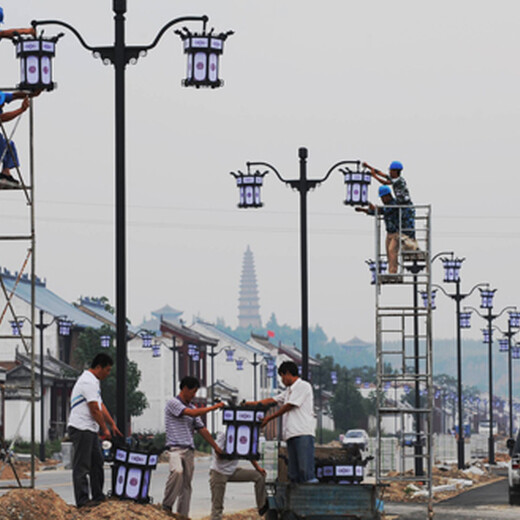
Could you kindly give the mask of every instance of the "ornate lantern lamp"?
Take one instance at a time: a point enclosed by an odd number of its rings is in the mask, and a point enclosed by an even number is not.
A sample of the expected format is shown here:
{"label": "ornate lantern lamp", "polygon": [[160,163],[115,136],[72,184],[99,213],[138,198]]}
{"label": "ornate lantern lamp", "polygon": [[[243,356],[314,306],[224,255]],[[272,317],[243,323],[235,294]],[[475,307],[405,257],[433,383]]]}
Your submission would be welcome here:
{"label": "ornate lantern lamp", "polygon": [[[490,340],[492,341],[493,331],[493,329],[483,328],[485,329],[481,329],[483,334],[483,343],[487,344],[488,342],[489,344]],[[490,331],[491,333],[491,339],[490,337]]]}
{"label": "ornate lantern lamp", "polygon": [[[372,276],[371,280],[371,284],[374,285],[376,284],[376,263],[374,260],[370,259],[365,261],[369,267]],[[381,260],[378,262],[379,266],[379,275],[384,274],[386,273],[388,266],[388,262],[384,260]]]}
{"label": "ornate lantern lamp", "polygon": [[21,334],[21,330],[23,326],[24,322],[24,320],[11,320],[10,323],[12,331],[13,336],[20,336]]}
{"label": "ornate lantern lamp", "polygon": [[272,357],[268,357],[266,361],[267,361],[267,367],[266,376],[269,378],[273,378],[275,374],[275,363],[273,358]]}
{"label": "ornate lantern lamp", "polygon": [[235,360],[236,366],[236,370],[241,371],[245,370],[244,369],[244,360],[242,359],[237,359]]}
{"label": "ornate lantern lamp", "polygon": [[161,346],[160,342],[156,341],[151,345],[152,349],[152,357],[161,357]]}
{"label": "ornate lantern lamp", "polygon": [[213,29],[206,35],[204,23],[204,28],[201,34],[196,33],[192,33],[186,28],[174,32],[183,40],[184,51],[187,56],[187,73],[186,78],[182,82],[182,86],[206,87],[215,88],[220,87],[224,84],[223,80],[219,79],[219,59],[223,51],[225,41],[234,31],[229,31],[225,33],[221,33],[217,35],[213,34]]}
{"label": "ornate lantern lamp", "polygon": [[512,350],[511,354],[513,359],[520,359],[520,348],[517,343],[517,345]]}
{"label": "ornate lantern lamp", "polygon": [[444,282],[449,283],[455,283],[460,281],[460,270],[462,263],[465,259],[463,258],[457,258],[453,259],[447,258],[442,258],[443,266],[445,270]]}
{"label": "ornate lantern lamp", "polygon": [[261,188],[263,184],[263,178],[267,173],[267,171],[263,172],[256,170],[255,172],[251,173],[249,164],[247,174],[245,174],[238,169],[238,173],[232,172],[229,173],[235,177],[237,186],[239,190],[239,201],[238,208],[258,208],[263,206],[261,199]]}
{"label": "ornate lantern lamp", "polygon": [[355,378],[355,384],[359,386],[362,384],[362,380],[359,376]]}
{"label": "ornate lantern lamp", "polygon": [[331,377],[331,384],[335,386],[338,382],[337,376],[337,372],[335,371],[331,371],[330,375]]}
{"label": "ornate lantern lamp", "polygon": [[436,309],[436,305],[435,302],[437,290],[436,289],[432,289],[430,295],[431,295],[430,299],[427,291],[422,291],[420,292],[423,302],[424,308],[428,308],[430,302],[431,304],[431,309],[434,310]]}
{"label": "ornate lantern lamp", "polygon": [[142,348],[151,348],[152,346],[152,341],[153,337],[151,333],[146,332],[141,335],[142,343]]}
{"label": "ornate lantern lamp", "polygon": [[53,81],[52,72],[52,60],[55,56],[56,44],[59,39],[63,36],[63,33],[51,38],[44,38],[43,33],[38,37],[20,35],[12,39],[16,49],[16,56],[20,61],[20,83],[17,85],[19,89],[26,90],[45,90],[50,91],[54,89],[56,85]]}
{"label": "ornate lantern lamp", "polygon": [[58,322],[58,331],[59,335],[68,337],[70,335],[72,326],[72,321],[64,319],[60,319]]}
{"label": "ornate lantern lamp", "polygon": [[109,348],[111,345],[111,336],[109,335],[102,335],[100,338],[100,343],[102,348]]}
{"label": "ornate lantern lamp", "polygon": [[234,359],[234,349],[230,348],[229,349],[225,349],[226,357],[226,362],[232,362]]}
{"label": "ornate lantern lamp", "polygon": [[509,326],[512,328],[520,328],[520,312],[513,311],[509,311]]}
{"label": "ornate lantern lamp", "polygon": [[470,322],[472,313],[471,311],[463,311],[465,312],[460,312],[460,316],[459,325],[461,329],[468,329],[472,326]]}
{"label": "ornate lantern lamp", "polygon": [[502,352],[508,352],[509,348],[509,339],[505,338],[502,338],[498,340],[499,346],[499,351]]}
{"label": "ornate lantern lamp", "polygon": [[481,303],[480,307],[483,309],[492,309],[493,305],[493,300],[494,294],[496,291],[496,289],[481,289],[480,287],[481,299]]}
{"label": "ornate lantern lamp", "polygon": [[346,186],[346,198],[344,202],[345,205],[358,206],[363,206],[368,204],[368,188],[371,182],[371,176],[369,172],[363,168],[361,171],[360,167],[361,165],[359,161],[356,162],[356,172],[347,167],[339,170],[344,174],[344,182]]}
{"label": "ornate lantern lamp", "polygon": [[188,344],[188,354],[191,358],[192,360],[196,362],[200,360],[200,354],[198,346],[194,344]]}

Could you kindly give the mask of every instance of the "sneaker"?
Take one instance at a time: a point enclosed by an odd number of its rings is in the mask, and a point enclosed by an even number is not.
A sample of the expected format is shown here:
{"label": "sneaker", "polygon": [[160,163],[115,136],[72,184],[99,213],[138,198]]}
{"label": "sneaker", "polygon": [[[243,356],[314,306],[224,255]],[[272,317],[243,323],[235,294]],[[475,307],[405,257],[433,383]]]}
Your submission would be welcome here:
{"label": "sneaker", "polygon": [[9,182],[13,184],[19,184],[19,181],[15,179],[10,175],[7,175],[3,173],[0,173],[0,180],[3,180]]}

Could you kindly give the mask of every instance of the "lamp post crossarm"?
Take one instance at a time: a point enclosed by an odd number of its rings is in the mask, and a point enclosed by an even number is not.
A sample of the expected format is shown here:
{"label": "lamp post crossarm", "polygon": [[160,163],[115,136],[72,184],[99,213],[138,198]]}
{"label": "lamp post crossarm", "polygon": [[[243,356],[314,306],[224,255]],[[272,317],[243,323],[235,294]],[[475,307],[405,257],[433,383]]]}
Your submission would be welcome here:
{"label": "lamp post crossarm", "polygon": [[[325,182],[332,173],[341,166],[346,165],[356,165],[356,171],[359,171],[360,166],[362,161],[356,160],[343,160],[336,163],[331,167],[323,178],[317,181],[319,183]],[[340,172],[344,173],[352,171],[347,167],[344,169],[340,169]]]}
{"label": "lamp post crossarm", "polygon": [[453,299],[456,299],[456,294],[451,294],[446,291],[442,286],[436,284],[432,284],[432,288],[439,290],[446,296]]}
{"label": "lamp post crossarm", "polygon": [[[465,306],[464,309],[465,310],[469,309],[473,311],[480,317],[487,320],[489,319],[489,316],[484,315],[480,313],[477,309],[471,306]],[[493,317],[491,318],[494,319]],[[494,315],[490,315],[492,316]]]}
{"label": "lamp post crossarm", "polygon": [[496,318],[500,317],[502,314],[508,310],[517,310],[516,306],[508,306],[504,308],[494,317]]}
{"label": "lamp post crossarm", "polygon": [[36,29],[36,27],[46,25],[57,25],[65,28],[71,31],[76,37],[82,46],[89,51],[94,52],[96,48],[91,46],[86,43],[79,31],[69,24],[60,20],[34,20],[31,22],[31,26]]}
{"label": "lamp post crossarm", "polygon": [[[208,21],[208,16],[204,15],[200,16],[185,16],[174,19],[170,21],[162,27],[151,44],[140,48],[145,52],[157,46],[162,37],[168,29],[177,24],[182,22],[189,21],[203,21],[203,33],[205,33],[206,25]],[[185,34],[189,34],[189,31],[185,28],[183,28]],[[176,31],[182,38],[182,34],[180,31]],[[232,31],[225,34],[227,35],[232,34]]]}
{"label": "lamp post crossarm", "polygon": [[448,251],[446,252],[440,252],[434,255],[431,260],[430,262],[431,264],[440,257],[444,255],[450,255],[453,259],[454,253],[453,251]]}
{"label": "lamp post crossarm", "polygon": [[255,167],[262,166],[267,168],[271,171],[277,176],[280,181],[286,184],[290,184],[292,182],[300,182],[298,181],[293,181],[286,179],[284,179],[277,169],[272,165],[270,163],[264,162],[260,162],[256,161],[254,162],[248,162],[246,163],[248,170],[248,172],[251,166]]}

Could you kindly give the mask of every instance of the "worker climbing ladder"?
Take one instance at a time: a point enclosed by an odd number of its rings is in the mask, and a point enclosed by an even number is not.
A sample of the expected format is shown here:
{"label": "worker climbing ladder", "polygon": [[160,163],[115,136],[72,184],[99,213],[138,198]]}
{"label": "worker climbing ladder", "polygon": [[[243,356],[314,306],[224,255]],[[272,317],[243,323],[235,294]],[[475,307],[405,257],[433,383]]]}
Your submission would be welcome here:
{"label": "worker climbing ladder", "polygon": [[[0,340],[12,340],[21,343],[24,353],[31,358],[31,382],[30,386],[31,402],[30,413],[31,431],[31,442],[35,441],[35,338],[35,223],[34,200],[34,172],[33,119],[32,100],[29,100],[29,109],[8,124],[0,120],[0,133],[7,145],[0,157],[3,170],[0,180],[0,199],[3,203],[5,216],[8,207],[17,218],[12,219],[6,216],[0,221],[0,238],[4,259],[19,258],[19,267],[16,273],[9,272],[5,266],[0,266]],[[22,279],[31,283],[30,328],[18,326],[24,319],[18,316],[13,304],[13,299],[17,286]],[[28,139],[24,139],[22,144],[24,160],[19,161],[26,167],[10,163],[8,158],[17,156],[13,141],[20,127],[28,131]],[[4,276],[12,277],[14,274],[15,280],[14,286],[8,291]],[[31,458],[31,487],[34,487],[34,458]],[[4,174],[6,163],[10,168],[10,175]],[[0,89],[2,94],[14,89]],[[0,443],[5,441],[1,438]],[[21,214],[25,215],[20,219]]]}
{"label": "worker climbing ladder", "polygon": [[[397,236],[397,272],[388,274],[387,240],[393,237],[386,237],[383,210],[376,210],[375,220],[376,254],[371,266],[375,288],[376,327],[377,409],[378,440],[376,454],[376,479],[384,499],[385,484],[395,481],[416,483],[428,502],[428,513],[425,518],[433,518],[432,497],[432,410],[433,404],[432,387],[432,353],[431,302],[428,295],[424,306],[423,298],[431,293],[431,263],[430,206],[408,206],[396,206],[399,213],[399,232]],[[402,218],[411,211],[415,214],[415,241],[413,230],[402,228],[410,222],[410,218]],[[389,436],[392,432],[398,436]]]}

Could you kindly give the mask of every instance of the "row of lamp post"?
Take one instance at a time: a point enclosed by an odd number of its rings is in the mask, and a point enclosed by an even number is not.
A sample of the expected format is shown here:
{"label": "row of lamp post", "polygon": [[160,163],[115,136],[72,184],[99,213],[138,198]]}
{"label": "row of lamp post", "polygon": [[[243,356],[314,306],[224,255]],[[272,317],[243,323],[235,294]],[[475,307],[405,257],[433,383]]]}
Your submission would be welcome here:
{"label": "row of lamp post", "polygon": [[[457,351],[457,395],[458,433],[457,442],[458,464],[459,470],[465,466],[464,441],[463,401],[462,390],[462,357],[461,330],[470,328],[470,320],[472,311],[487,321],[487,327],[483,329],[484,341],[488,346],[488,380],[490,401],[489,412],[489,419],[490,425],[488,443],[488,457],[491,465],[495,463],[494,437],[493,432],[494,414],[492,401],[493,391],[493,354],[492,350],[493,334],[493,322],[509,309],[508,331],[504,333],[505,338],[499,342],[501,351],[507,351],[509,355],[508,371],[509,375],[509,436],[513,436],[512,393],[512,366],[511,359],[515,357],[511,339],[520,327],[520,316],[515,307],[509,306],[496,313],[493,312],[493,299],[497,289],[490,289],[488,283],[477,283],[468,293],[462,293],[460,287],[460,272],[462,264],[465,259],[454,257],[452,253],[450,257],[441,258],[445,272],[444,277],[444,283],[455,284],[455,292],[449,293],[441,286],[435,284],[430,294],[424,293],[422,295],[425,306],[429,305],[435,310],[435,302],[436,290],[440,290],[445,295],[454,300],[456,305]],[[467,306],[462,309],[460,303],[478,288],[480,292],[482,313],[473,307]],[[435,256],[433,260],[444,253]]]}

